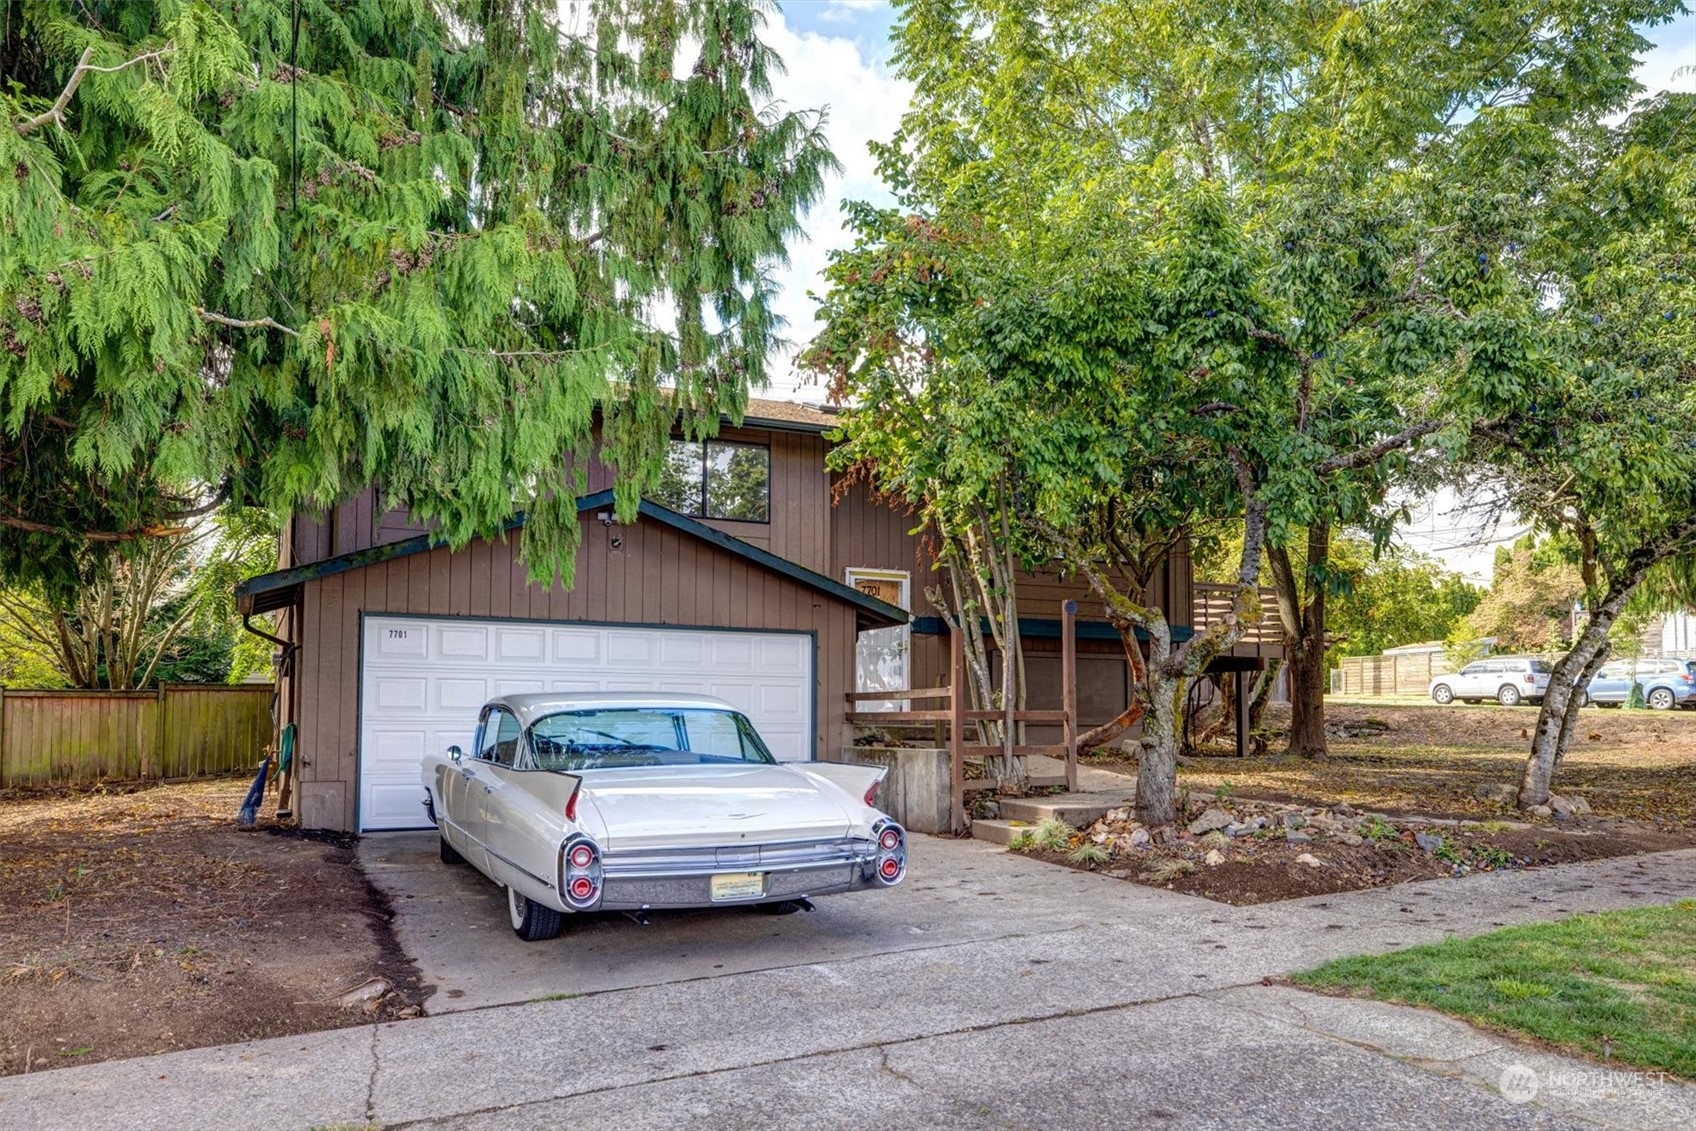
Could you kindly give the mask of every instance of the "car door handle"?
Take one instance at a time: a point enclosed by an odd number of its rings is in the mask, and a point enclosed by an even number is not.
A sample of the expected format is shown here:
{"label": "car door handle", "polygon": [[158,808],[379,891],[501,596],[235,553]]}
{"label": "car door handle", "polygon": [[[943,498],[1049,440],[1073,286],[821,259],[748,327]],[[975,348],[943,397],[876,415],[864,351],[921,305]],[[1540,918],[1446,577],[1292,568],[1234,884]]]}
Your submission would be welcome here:
{"label": "car door handle", "polygon": [[483,787],[485,794],[492,794],[493,790],[492,786],[484,783]]}
{"label": "car door handle", "polygon": [[469,768],[462,768],[461,771],[463,778],[468,782],[474,779],[475,775],[474,771]]}

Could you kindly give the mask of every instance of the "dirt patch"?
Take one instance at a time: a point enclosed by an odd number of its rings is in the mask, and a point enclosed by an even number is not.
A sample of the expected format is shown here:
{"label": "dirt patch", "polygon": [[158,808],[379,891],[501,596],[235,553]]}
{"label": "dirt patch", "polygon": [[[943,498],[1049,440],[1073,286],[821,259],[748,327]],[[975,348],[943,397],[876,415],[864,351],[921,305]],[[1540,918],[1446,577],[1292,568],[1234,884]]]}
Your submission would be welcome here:
{"label": "dirt patch", "polygon": [[[1300,799],[1312,804],[1349,803],[1357,807],[1395,812],[1487,817],[1511,814],[1507,806],[1477,797],[1478,787],[1519,783],[1536,718],[1536,707],[1352,704],[1327,702],[1330,758],[1314,762],[1281,753],[1289,708],[1281,703],[1269,706],[1265,722],[1273,754],[1240,759],[1222,752],[1188,757],[1179,769],[1179,785],[1200,796],[1222,788],[1246,796]],[[1556,792],[1583,794],[1598,814],[1652,823],[1696,823],[1696,711],[1636,711],[1590,707],[1581,711],[1579,731],[1555,778]],[[1114,751],[1107,756],[1084,759],[1082,764],[1135,773],[1135,764]]]}
{"label": "dirt patch", "polygon": [[[232,824],[248,783],[231,779],[122,791],[0,796],[0,1075],[419,1015],[424,996],[417,972],[393,938],[390,907],[357,866],[350,837],[308,837],[271,827],[243,833]],[[340,995],[380,979],[387,987],[374,999],[341,1006]]]}

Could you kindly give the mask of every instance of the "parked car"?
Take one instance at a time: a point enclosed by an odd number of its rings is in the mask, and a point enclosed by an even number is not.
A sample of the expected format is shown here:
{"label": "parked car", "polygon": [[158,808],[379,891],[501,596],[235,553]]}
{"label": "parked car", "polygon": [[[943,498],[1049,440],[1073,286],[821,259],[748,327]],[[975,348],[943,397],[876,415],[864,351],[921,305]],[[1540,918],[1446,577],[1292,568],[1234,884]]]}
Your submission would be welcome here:
{"label": "parked car", "polygon": [[1547,661],[1533,657],[1500,656],[1481,660],[1465,665],[1460,671],[1436,677],[1429,682],[1429,694],[1438,704],[1447,704],[1457,699],[1470,704],[1493,698],[1504,706],[1513,706],[1522,702],[1539,703],[1548,687],[1551,667]]}
{"label": "parked car", "polygon": [[1696,677],[1687,661],[1675,660],[1638,659],[1611,661],[1598,670],[1587,686],[1587,701],[1604,706],[1616,706],[1628,702],[1633,681],[1642,689],[1644,702],[1652,708],[1660,710],[1696,705]]}
{"label": "parked car", "polygon": [[506,889],[511,925],[526,942],[552,938],[560,932],[565,914],[620,910],[640,915],[651,909],[751,905],[789,911],[817,895],[895,886],[906,872],[906,833],[871,803],[884,768],[816,762],[777,763],[748,719],[719,698],[686,695],[527,693],[494,698],[483,707],[472,753],[455,747],[423,758],[426,813],[440,831],[442,861],[469,864]]}

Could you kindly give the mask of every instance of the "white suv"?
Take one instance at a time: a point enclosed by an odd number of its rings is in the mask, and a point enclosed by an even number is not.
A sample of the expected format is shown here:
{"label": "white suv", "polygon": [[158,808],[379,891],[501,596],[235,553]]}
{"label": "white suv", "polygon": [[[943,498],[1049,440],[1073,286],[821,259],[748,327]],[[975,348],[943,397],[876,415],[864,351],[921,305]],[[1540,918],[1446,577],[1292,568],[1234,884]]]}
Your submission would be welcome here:
{"label": "white suv", "polygon": [[1429,693],[1437,704],[1447,704],[1457,699],[1471,704],[1492,698],[1504,706],[1513,706],[1523,702],[1539,703],[1549,686],[1551,666],[1546,660],[1529,657],[1493,657],[1470,663],[1458,672],[1437,677],[1430,681]]}

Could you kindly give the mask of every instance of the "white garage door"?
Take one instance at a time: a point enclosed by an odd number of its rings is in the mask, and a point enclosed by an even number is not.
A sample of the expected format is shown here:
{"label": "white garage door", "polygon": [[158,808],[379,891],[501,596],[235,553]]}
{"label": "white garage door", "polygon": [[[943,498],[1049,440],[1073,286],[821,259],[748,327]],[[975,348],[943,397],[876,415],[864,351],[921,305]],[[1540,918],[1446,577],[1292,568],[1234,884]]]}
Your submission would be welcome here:
{"label": "white garage door", "polygon": [[420,761],[425,750],[471,749],[478,711],[485,701],[500,694],[533,691],[666,691],[720,696],[746,713],[780,761],[813,758],[812,722],[814,689],[812,636],[800,633],[752,633],[703,630],[370,615],[364,618],[361,676],[359,816],[361,831],[428,827],[421,804]]}

